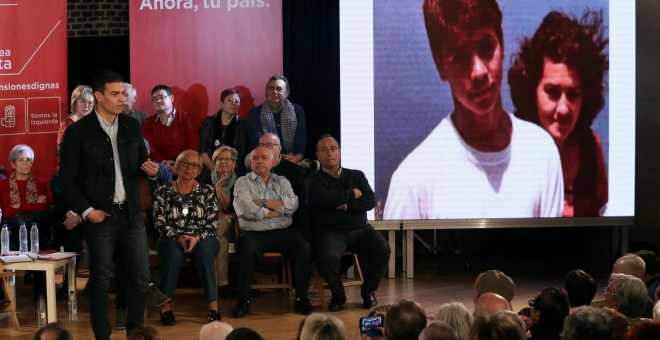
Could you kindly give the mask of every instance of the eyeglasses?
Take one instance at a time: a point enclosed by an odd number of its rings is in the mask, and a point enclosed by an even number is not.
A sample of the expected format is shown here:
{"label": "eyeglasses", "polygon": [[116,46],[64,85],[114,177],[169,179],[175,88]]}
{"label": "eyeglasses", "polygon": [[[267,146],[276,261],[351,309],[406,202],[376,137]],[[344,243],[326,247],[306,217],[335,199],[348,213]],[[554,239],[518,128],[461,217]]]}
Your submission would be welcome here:
{"label": "eyeglasses", "polygon": [[228,163],[236,160],[233,158],[224,158],[218,157],[213,161],[220,163]]}
{"label": "eyeglasses", "polygon": [[82,106],[93,105],[94,103],[94,101],[81,100],[77,103],[80,103],[78,104]]}
{"label": "eyeglasses", "polygon": [[265,147],[270,149],[274,146],[278,146],[281,144],[271,143],[259,143],[259,146]]}
{"label": "eyeglasses", "polygon": [[331,146],[333,147],[323,147],[319,149],[317,149],[317,152],[326,153],[330,151],[331,152],[335,152],[339,150],[340,149],[336,146]]}
{"label": "eyeglasses", "polygon": [[224,100],[226,101],[225,102],[229,103],[240,104],[240,99],[234,99],[228,98]]}
{"label": "eyeglasses", "polygon": [[154,104],[155,103],[162,101],[166,98],[170,97],[170,95],[163,95],[159,96],[155,96],[151,98],[151,100]]}
{"label": "eyeglasses", "polygon": [[528,306],[533,308],[534,307],[535,299],[530,299],[528,302]]}
{"label": "eyeglasses", "polygon": [[605,295],[609,295],[614,296],[614,293],[608,290],[608,286],[605,286],[604,291],[603,289],[603,294]]}
{"label": "eyeglasses", "polygon": [[194,170],[200,168],[200,164],[198,163],[191,163],[185,160],[184,160],[180,162],[180,164],[183,168],[184,167]]}

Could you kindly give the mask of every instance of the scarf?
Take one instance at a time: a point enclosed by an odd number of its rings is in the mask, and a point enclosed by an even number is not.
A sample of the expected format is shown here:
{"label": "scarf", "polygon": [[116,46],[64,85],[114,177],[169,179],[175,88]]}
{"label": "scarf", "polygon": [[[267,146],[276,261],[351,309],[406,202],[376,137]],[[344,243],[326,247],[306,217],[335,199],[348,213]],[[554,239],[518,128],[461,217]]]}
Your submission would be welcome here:
{"label": "scarf", "polygon": [[[9,190],[10,200],[11,206],[17,209],[20,207],[21,202],[19,190],[16,177],[16,173],[15,171],[10,174],[9,181]],[[37,187],[37,183],[33,175],[30,173],[28,176],[26,190],[26,203],[37,203],[38,196]]]}
{"label": "scarf", "polygon": [[281,136],[278,132],[277,126],[270,106],[266,101],[262,106],[260,118],[261,124],[261,128],[264,134],[269,132],[276,134],[281,138],[282,145],[284,152],[282,153],[293,153],[294,140],[295,132],[297,128],[297,121],[293,104],[287,99],[282,103],[281,124]]}
{"label": "scarf", "polygon": [[[222,188],[226,195],[231,196],[230,191],[237,179],[237,176],[233,170],[232,171],[230,175],[223,184]],[[220,179],[220,175],[216,169],[214,169],[211,174],[211,178],[213,186],[215,187],[215,186]]]}

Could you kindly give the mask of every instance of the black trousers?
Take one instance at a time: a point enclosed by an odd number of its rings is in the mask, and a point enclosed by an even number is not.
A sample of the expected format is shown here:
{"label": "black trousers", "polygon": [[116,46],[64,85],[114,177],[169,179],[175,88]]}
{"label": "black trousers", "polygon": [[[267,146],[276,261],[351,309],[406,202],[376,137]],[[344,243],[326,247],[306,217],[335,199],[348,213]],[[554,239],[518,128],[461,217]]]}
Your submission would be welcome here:
{"label": "black trousers", "polygon": [[283,254],[285,258],[291,262],[292,269],[293,283],[297,298],[307,297],[308,288],[310,280],[312,255],[309,243],[305,241],[300,231],[290,228],[264,231],[241,231],[238,237],[237,242],[238,286],[238,300],[249,300],[251,291],[251,285],[253,278],[255,266],[257,261],[261,261],[265,252],[279,252]]}
{"label": "black trousers", "polygon": [[323,278],[328,284],[333,296],[339,297],[345,295],[340,275],[340,264],[342,252],[349,251],[356,253],[360,262],[364,278],[362,291],[367,292],[375,291],[378,287],[381,279],[386,271],[391,252],[388,242],[375,230],[371,227],[350,230],[318,231],[315,240],[316,257],[319,270]]}

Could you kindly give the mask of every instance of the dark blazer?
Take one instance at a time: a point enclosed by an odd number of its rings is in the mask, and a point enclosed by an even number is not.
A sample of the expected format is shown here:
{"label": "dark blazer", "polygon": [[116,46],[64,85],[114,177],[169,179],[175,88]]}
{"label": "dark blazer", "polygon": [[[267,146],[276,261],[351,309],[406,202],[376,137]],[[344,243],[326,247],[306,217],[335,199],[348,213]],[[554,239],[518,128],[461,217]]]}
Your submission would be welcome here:
{"label": "dark blazer", "polygon": [[[112,147],[110,138],[102,128],[95,111],[68,127],[61,145],[60,162],[58,175],[61,192],[71,206],[74,211],[81,215],[86,210],[91,207],[108,212],[112,211],[115,181],[115,172]],[[117,145],[129,214],[133,216],[139,213],[139,202],[138,175],[145,177],[145,173],[138,168],[147,158],[147,153],[138,121],[120,113],[117,117],[118,122]]]}

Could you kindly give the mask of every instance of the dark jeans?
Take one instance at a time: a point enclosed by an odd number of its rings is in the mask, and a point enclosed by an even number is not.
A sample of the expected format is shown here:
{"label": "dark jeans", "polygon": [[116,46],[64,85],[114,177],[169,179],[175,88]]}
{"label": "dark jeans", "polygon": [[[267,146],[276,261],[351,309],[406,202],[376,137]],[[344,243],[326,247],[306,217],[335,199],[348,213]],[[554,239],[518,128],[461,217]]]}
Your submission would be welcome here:
{"label": "dark jeans", "polygon": [[285,229],[262,231],[241,231],[237,240],[238,289],[238,300],[249,300],[251,291],[251,284],[253,279],[255,266],[257,261],[261,261],[265,252],[279,252],[283,254],[285,258],[291,262],[292,269],[293,283],[297,298],[306,298],[311,274],[311,248],[308,242],[304,240],[300,232],[289,227]]}
{"label": "dark jeans", "polygon": [[327,283],[334,296],[344,296],[344,290],[340,275],[340,268],[341,254],[348,250],[357,254],[364,277],[362,290],[366,292],[374,291],[378,288],[380,281],[386,270],[391,251],[388,243],[374,228],[362,228],[351,230],[341,230],[330,232],[320,232],[316,237],[315,245],[317,262],[320,273]]}
{"label": "dark jeans", "polygon": [[219,242],[217,238],[213,236],[202,239],[193,249],[193,253],[184,253],[180,244],[175,240],[165,238],[161,238],[158,242],[158,252],[161,259],[161,284],[162,292],[167,296],[172,298],[176,287],[181,267],[184,261],[187,257],[191,257],[199,278],[204,290],[207,302],[218,300],[217,291],[215,265],[215,259],[219,251]]}
{"label": "dark jeans", "polygon": [[127,333],[143,324],[146,296],[150,278],[148,263],[148,250],[145,226],[141,216],[137,215],[129,218],[120,210],[111,212],[112,216],[107,216],[104,221],[96,224],[84,220],[84,236],[88,246],[89,256],[90,277],[88,283],[90,318],[96,339],[109,339],[111,332],[111,328],[108,318],[108,295],[110,287],[112,262],[116,251],[118,256],[122,258],[127,273],[131,273],[127,278],[127,318],[126,329]]}

